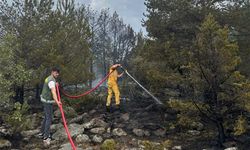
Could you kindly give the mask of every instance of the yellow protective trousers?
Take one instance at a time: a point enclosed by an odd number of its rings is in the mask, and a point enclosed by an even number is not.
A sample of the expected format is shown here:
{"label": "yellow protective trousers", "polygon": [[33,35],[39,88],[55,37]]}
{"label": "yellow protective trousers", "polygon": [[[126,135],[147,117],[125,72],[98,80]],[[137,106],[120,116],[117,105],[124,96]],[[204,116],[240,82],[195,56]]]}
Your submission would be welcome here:
{"label": "yellow protective trousers", "polygon": [[117,105],[121,104],[120,103],[120,92],[118,86],[118,84],[116,83],[108,83],[108,95],[107,99],[106,106],[110,106],[111,104],[111,99],[114,91],[115,97],[116,106]]}

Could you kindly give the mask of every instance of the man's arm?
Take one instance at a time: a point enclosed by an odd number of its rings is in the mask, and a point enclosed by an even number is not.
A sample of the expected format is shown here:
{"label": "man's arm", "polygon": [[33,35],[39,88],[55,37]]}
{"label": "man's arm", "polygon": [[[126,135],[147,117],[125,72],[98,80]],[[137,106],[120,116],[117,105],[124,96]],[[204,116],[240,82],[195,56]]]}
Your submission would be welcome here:
{"label": "man's arm", "polygon": [[112,66],[111,69],[113,70],[122,65],[120,64],[116,64]]}
{"label": "man's arm", "polygon": [[56,92],[56,88],[54,87],[52,87],[51,90],[53,99],[54,99],[59,107],[61,105],[61,102],[58,100]]}
{"label": "man's arm", "polygon": [[122,77],[124,73],[123,71],[122,73],[118,75],[118,78]]}

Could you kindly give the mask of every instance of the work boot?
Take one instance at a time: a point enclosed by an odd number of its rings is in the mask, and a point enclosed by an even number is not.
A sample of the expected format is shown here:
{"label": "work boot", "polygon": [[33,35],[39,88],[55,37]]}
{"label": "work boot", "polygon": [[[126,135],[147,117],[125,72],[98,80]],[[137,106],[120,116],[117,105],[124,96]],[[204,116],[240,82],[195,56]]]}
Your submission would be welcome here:
{"label": "work boot", "polygon": [[121,110],[120,105],[116,105],[115,110],[115,111],[120,112]]}
{"label": "work boot", "polygon": [[44,134],[43,133],[39,133],[38,135],[37,133],[37,137],[41,139],[43,139]]}
{"label": "work boot", "polygon": [[49,137],[51,141],[55,140],[52,136],[52,134],[50,134]]}
{"label": "work boot", "polygon": [[110,113],[111,111],[111,107],[110,106],[106,106],[106,111]]}

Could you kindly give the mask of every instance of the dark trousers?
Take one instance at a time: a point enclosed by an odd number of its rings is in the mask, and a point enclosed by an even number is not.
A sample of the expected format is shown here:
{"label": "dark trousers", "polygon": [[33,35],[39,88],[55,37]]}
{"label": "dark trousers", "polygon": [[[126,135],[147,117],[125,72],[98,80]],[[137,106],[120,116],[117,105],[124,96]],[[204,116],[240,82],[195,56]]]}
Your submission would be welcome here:
{"label": "dark trousers", "polygon": [[44,109],[44,114],[45,116],[42,122],[41,133],[43,133],[44,138],[48,138],[50,135],[50,125],[52,124],[52,120],[53,110],[52,104],[47,103],[43,103]]}

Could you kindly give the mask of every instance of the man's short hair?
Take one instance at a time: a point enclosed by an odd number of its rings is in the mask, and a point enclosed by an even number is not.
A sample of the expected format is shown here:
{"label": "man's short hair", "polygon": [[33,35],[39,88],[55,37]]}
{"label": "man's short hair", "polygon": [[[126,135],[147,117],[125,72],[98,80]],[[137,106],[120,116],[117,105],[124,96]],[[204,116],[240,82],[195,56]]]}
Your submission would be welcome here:
{"label": "man's short hair", "polygon": [[51,71],[54,72],[55,71],[59,73],[60,71],[61,70],[57,67],[52,67]]}

